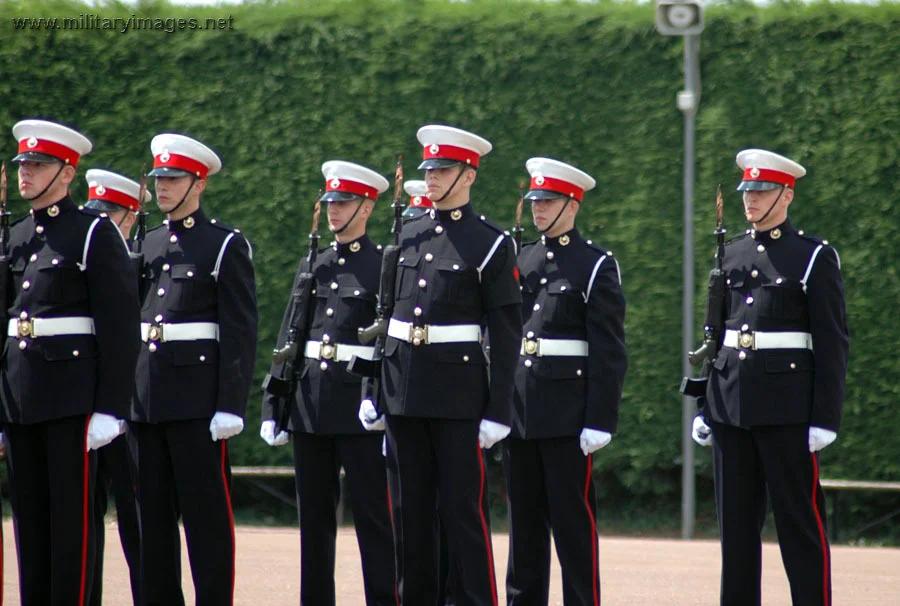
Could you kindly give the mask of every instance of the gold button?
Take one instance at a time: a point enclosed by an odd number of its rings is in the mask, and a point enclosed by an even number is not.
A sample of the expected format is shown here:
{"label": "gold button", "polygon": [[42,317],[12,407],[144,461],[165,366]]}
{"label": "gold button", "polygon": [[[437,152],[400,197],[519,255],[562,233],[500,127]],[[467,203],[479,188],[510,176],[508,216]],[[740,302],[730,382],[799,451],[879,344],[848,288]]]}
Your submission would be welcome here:
{"label": "gold button", "polygon": [[325,371],[328,369],[328,364],[326,361],[322,361],[320,364],[320,370]]}
{"label": "gold button", "polygon": [[201,362],[205,362],[206,360],[206,356],[204,355],[200,355],[199,357],[199,361]]}
{"label": "gold button", "polygon": [[27,311],[21,311],[19,315],[19,318],[22,319],[26,319],[28,318],[28,314]]}
{"label": "gold button", "polygon": [[422,342],[420,338],[413,338],[412,343],[415,346],[419,346],[421,343]]}
{"label": "gold button", "polygon": [[425,255],[425,259],[428,263],[429,262],[433,261],[433,257],[434,258],[432,253],[428,253]]}
{"label": "gold button", "polygon": [[439,225],[435,227],[435,233],[440,234],[444,231],[444,228],[440,225]]}
{"label": "gold button", "polygon": [[540,280],[540,284],[546,284],[548,281],[546,277],[542,277]]}
{"label": "gold button", "polygon": [[183,224],[186,229],[190,229],[195,225],[195,221],[194,218],[189,216],[183,222]]}
{"label": "gold button", "polygon": [[23,282],[22,286],[23,290],[27,290],[30,289],[31,283],[27,280]]}
{"label": "gold button", "polygon": [[535,303],[533,307],[534,312],[535,311],[539,311],[541,307],[540,304],[536,303]]}
{"label": "gold button", "polygon": [[18,346],[20,350],[22,350],[26,349],[27,345],[27,342],[23,340],[24,341],[20,341]]}
{"label": "gold button", "polygon": [[564,285],[563,284],[560,288],[560,291],[563,292],[567,290],[567,287]]}
{"label": "gold button", "polygon": [[775,280],[775,281],[777,285],[781,285],[783,283],[783,279],[780,277]]}
{"label": "gold button", "polygon": [[582,371],[581,369],[577,369],[576,374],[578,376],[582,376]]}
{"label": "gold button", "polygon": [[451,218],[455,221],[456,221],[460,220],[462,216],[462,212],[458,209],[456,209],[451,212]]}
{"label": "gold button", "polygon": [[51,260],[51,264],[56,267],[59,263],[59,259],[57,258],[55,258]]}
{"label": "gold button", "polygon": [[59,207],[58,206],[54,204],[48,208],[47,212],[50,217],[55,217],[59,215],[60,211]]}
{"label": "gold button", "polygon": [[454,271],[458,271],[460,268],[461,267],[457,264],[454,264],[452,267],[452,268]]}
{"label": "gold button", "polygon": [[464,355],[463,357],[463,361],[466,362],[470,361],[469,360],[469,356],[468,355]]}
{"label": "gold button", "polygon": [[176,243],[178,239],[176,234],[172,234],[169,239],[171,243]]}
{"label": "gold button", "polygon": [[322,337],[322,341],[325,345],[326,344],[330,343],[331,340],[329,335],[328,334],[324,334]]}
{"label": "gold button", "polygon": [[163,272],[164,271],[168,271],[170,270],[170,266],[168,263],[164,263],[162,267]]}
{"label": "gold button", "polygon": [[327,310],[326,308],[326,314],[329,318],[330,317],[334,315],[334,311],[332,308],[328,308]]}
{"label": "gold button", "polygon": [[751,277],[755,278],[758,277],[759,272],[757,272],[759,271],[755,269],[751,271]]}
{"label": "gold button", "polygon": [[776,240],[780,238],[782,235],[782,233],[780,229],[777,228],[772,230],[770,234],[771,238]]}
{"label": "gold button", "polygon": [[749,331],[749,325],[747,324],[743,324],[741,327],[741,331],[745,331],[743,332]]}
{"label": "gold button", "polygon": [[791,362],[793,363],[790,364],[790,368],[792,369],[796,369],[796,363]]}
{"label": "gold button", "polygon": [[350,244],[350,250],[355,253],[359,251],[361,247],[361,246],[359,242],[354,242]]}
{"label": "gold button", "polygon": [[35,228],[36,233],[41,234],[44,232],[44,227],[41,225],[37,225]]}
{"label": "gold button", "polygon": [[151,353],[157,351],[157,344],[155,343],[150,343],[148,347],[148,349]]}
{"label": "gold button", "polygon": [[415,307],[413,312],[415,316],[421,316],[422,312],[422,308],[420,307]]}
{"label": "gold button", "polygon": [[161,287],[157,291],[158,296],[162,297],[163,296],[165,295],[165,289]]}
{"label": "gold button", "polygon": [[759,251],[761,253],[765,251],[765,246],[761,244],[760,243],[757,247],[758,253]]}
{"label": "gold button", "polygon": [[162,322],[163,319],[163,315],[161,314],[157,314],[155,317],[155,321],[158,322]]}
{"label": "gold button", "polygon": [[354,290],[354,296],[358,296],[362,293],[361,292],[360,290]]}
{"label": "gold button", "polygon": [[346,263],[346,259],[342,257],[338,259],[338,263],[339,265],[343,265]]}
{"label": "gold button", "polygon": [[37,254],[32,254],[30,257],[30,262],[35,262],[38,258]]}
{"label": "gold button", "polygon": [[524,362],[524,365],[529,368],[531,367],[533,363],[532,360],[528,359],[527,358]]}
{"label": "gold button", "polygon": [[80,354],[79,350],[74,350],[73,349],[72,354],[74,357],[78,357]]}
{"label": "gold button", "polygon": [[425,279],[420,279],[418,282],[418,286],[421,288],[425,288],[427,285],[427,283]]}
{"label": "gold button", "polygon": [[332,282],[330,286],[331,289],[333,290],[337,290],[339,285],[338,284],[337,282]]}
{"label": "gold button", "polygon": [[534,338],[535,334],[534,331],[528,331],[526,335],[526,338],[530,339]]}
{"label": "gold button", "polygon": [[562,235],[564,236],[560,237],[559,242],[561,246],[566,246],[570,243],[570,239],[568,235]]}
{"label": "gold button", "polygon": [[746,358],[746,352],[742,351],[740,351],[738,355],[739,359],[741,360],[745,360]]}
{"label": "gold button", "polygon": [[548,251],[546,254],[546,258],[549,260],[553,260],[555,256],[555,255],[552,251]]}
{"label": "gold button", "polygon": [[754,299],[752,296],[748,296],[746,299],[746,304],[748,305],[752,305],[754,301]]}

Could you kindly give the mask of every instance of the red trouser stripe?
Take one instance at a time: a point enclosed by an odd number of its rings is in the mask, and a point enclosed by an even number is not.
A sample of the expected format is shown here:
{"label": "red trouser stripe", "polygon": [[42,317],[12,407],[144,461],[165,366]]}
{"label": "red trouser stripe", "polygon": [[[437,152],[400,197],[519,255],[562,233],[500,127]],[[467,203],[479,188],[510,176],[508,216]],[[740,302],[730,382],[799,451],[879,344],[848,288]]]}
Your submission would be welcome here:
{"label": "red trouser stripe", "polygon": [[488,564],[492,596],[492,603],[496,606],[498,605],[498,599],[496,585],[491,539],[488,530],[483,504],[486,481],[485,474],[485,466],[480,446],[476,444],[477,449],[480,474],[480,487],[478,501],[478,507],[481,519],[483,534],[485,541],[485,546],[488,559]]}
{"label": "red trouser stripe", "polygon": [[[584,489],[584,499],[586,507],[591,524],[591,537],[592,543],[596,540],[597,534],[595,516],[590,503],[589,494],[589,490],[592,474],[592,454],[588,454],[586,458],[587,468]],[[592,583],[594,602],[595,606],[600,606],[598,567],[598,547],[592,545],[591,555],[592,563]]]}
{"label": "red trouser stripe", "polygon": [[230,603],[233,606],[233,602],[235,578],[235,555],[236,551],[235,538],[234,522],[231,497],[227,471],[227,459],[226,440],[221,440],[221,471],[227,506],[230,524],[232,551],[231,586],[230,597]]}
{"label": "red trouser stripe", "polygon": [[[394,523],[392,505],[389,483],[386,483],[386,491],[388,511],[390,521],[393,535],[396,536],[396,531]],[[394,585],[396,606],[400,606],[400,600],[398,582],[398,574],[395,574],[395,581]]]}
{"label": "red trouser stripe", "polygon": [[813,468],[812,500],[814,515],[816,520],[820,543],[822,547],[823,567],[823,594],[824,606],[829,606],[830,601],[828,589],[829,585],[829,572],[830,568],[829,553],[826,542],[826,538],[821,514],[818,504],[819,470],[818,459],[816,453],[811,453]]}
{"label": "red trouser stripe", "polygon": [[84,606],[86,591],[86,575],[89,525],[89,513],[88,509],[89,501],[89,453],[87,449],[88,430],[90,422],[91,415],[88,414],[85,421],[84,438],[82,442],[83,452],[83,494],[82,499],[83,517],[81,561],[81,573],[79,593],[79,606]]}

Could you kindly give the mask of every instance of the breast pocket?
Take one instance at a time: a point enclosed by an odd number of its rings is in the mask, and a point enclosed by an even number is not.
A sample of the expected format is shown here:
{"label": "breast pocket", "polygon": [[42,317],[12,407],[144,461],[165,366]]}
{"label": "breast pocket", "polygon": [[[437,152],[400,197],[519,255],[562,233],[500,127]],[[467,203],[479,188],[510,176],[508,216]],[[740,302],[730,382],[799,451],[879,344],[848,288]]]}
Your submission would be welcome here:
{"label": "breast pocket", "polygon": [[416,290],[419,277],[418,263],[419,259],[419,255],[402,255],[398,261],[398,268],[395,294],[397,301],[408,299],[413,296]]}
{"label": "breast pocket", "polygon": [[36,266],[38,270],[37,279],[30,287],[34,289],[34,294],[40,303],[51,305],[78,303],[87,300],[88,296],[86,280],[76,261],[58,256],[39,259]]}
{"label": "breast pocket", "polygon": [[461,307],[477,307],[480,297],[479,283],[477,270],[458,259],[450,258],[443,258],[436,261],[437,271],[435,289],[435,298],[453,305]]}
{"label": "breast pocket", "polygon": [[370,324],[375,316],[375,294],[360,286],[345,286],[340,288],[340,300],[338,312],[338,317],[342,325],[357,327]]}
{"label": "breast pocket", "polygon": [[547,285],[547,295],[544,299],[544,309],[535,311],[544,314],[547,323],[559,327],[574,325],[583,326],[584,320],[585,303],[582,293],[574,288],[570,282],[563,280],[559,280]]}
{"label": "breast pocket", "polygon": [[780,284],[768,284],[763,286],[760,294],[761,316],[765,318],[778,319],[795,319],[803,316],[806,311],[806,295],[803,291],[800,282],[793,280],[785,280]]}
{"label": "breast pocket", "polygon": [[729,313],[733,310],[739,310],[743,304],[745,296],[744,290],[746,278],[746,273],[742,271],[732,271],[726,277],[726,287],[728,295],[727,299],[729,304]]}
{"label": "breast pocket", "polygon": [[208,273],[200,271],[195,265],[187,264],[173,265],[171,269],[170,300],[171,309],[183,311],[194,310],[203,310],[215,305],[216,291],[215,281]]}

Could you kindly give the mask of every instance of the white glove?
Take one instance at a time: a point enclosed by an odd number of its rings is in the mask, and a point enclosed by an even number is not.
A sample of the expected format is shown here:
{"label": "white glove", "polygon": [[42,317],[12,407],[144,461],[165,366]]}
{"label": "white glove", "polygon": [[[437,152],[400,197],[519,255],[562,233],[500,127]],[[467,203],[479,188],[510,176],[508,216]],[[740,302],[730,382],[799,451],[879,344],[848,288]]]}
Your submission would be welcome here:
{"label": "white glove", "polygon": [[580,447],[585,456],[586,456],[604,447],[609,444],[612,438],[611,434],[605,431],[592,429],[584,427],[580,435]]}
{"label": "white glove", "polygon": [[361,402],[358,413],[358,417],[364,428],[368,431],[383,431],[385,427],[384,417],[377,412],[371,399],[366,399]]}
{"label": "white glove", "polygon": [[835,441],[837,434],[836,432],[826,429],[814,426],[810,426],[808,436],[808,445],[810,453],[813,453],[823,449]]}
{"label": "white glove", "polygon": [[289,440],[289,434],[283,430],[279,431],[277,437],[274,432],[275,426],[275,421],[270,419],[270,420],[263,421],[260,431],[260,437],[270,446],[280,446],[286,444]]}
{"label": "white glove", "polygon": [[103,413],[95,413],[91,415],[88,428],[86,442],[86,451],[98,449],[108,444],[125,431],[125,422],[111,415]]}
{"label": "white glove", "polygon": [[703,419],[702,415],[698,414],[693,420],[692,437],[693,439],[698,445],[706,447],[711,445],[712,441],[711,429]]}
{"label": "white glove", "polygon": [[243,430],[244,422],[241,417],[232,413],[221,411],[217,411],[212,418],[209,429],[210,430],[212,441],[225,440],[237,435]]}
{"label": "white glove", "polygon": [[[381,449],[382,456],[386,458],[386,435],[383,437]],[[0,434],[0,437],[2,437],[2,434]]]}
{"label": "white glove", "polygon": [[508,436],[511,431],[511,427],[486,419],[480,421],[478,439],[480,448],[489,449],[495,444]]}

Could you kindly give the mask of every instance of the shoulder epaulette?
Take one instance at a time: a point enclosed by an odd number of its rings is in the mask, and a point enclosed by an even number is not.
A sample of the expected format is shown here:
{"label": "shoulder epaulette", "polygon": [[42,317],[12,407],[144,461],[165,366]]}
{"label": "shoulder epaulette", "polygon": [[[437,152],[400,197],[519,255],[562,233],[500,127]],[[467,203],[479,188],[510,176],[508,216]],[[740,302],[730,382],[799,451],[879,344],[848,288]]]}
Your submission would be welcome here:
{"label": "shoulder epaulette", "polygon": [[829,241],[818,236],[811,234],[807,233],[801,229],[796,232],[798,236],[806,240],[808,240],[817,244],[821,244],[826,246],[830,245]]}
{"label": "shoulder epaulette", "polygon": [[227,232],[237,234],[242,234],[241,230],[232,226],[220,222],[215,219],[212,219],[208,222],[213,226]]}
{"label": "shoulder epaulette", "polygon": [[593,242],[593,241],[589,239],[584,241],[587,247],[597,252],[601,255],[607,255],[611,257],[614,256],[612,251],[603,248]]}
{"label": "shoulder epaulette", "polygon": [[508,231],[499,226],[495,224],[484,215],[480,215],[479,218],[482,223],[498,233],[508,236],[510,235]]}

